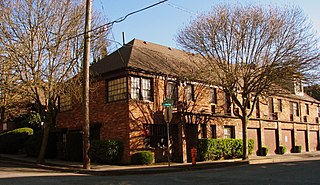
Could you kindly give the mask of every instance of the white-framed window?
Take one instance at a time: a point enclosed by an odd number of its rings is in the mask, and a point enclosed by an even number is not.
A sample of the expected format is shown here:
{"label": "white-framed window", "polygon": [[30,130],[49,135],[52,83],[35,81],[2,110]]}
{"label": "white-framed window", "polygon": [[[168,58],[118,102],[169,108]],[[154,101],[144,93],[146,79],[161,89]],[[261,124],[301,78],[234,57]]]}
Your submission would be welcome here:
{"label": "white-framed window", "polygon": [[151,86],[151,79],[142,78],[142,99],[145,100],[149,100],[151,101],[152,99],[151,94],[152,96],[151,89],[152,91]]}
{"label": "white-framed window", "polygon": [[224,138],[226,139],[231,138],[235,138],[235,127],[233,126],[224,126]]}
{"label": "white-framed window", "polygon": [[152,90],[151,79],[147,78],[137,77],[131,77],[131,99],[141,100],[145,100],[152,101]]}
{"label": "white-framed window", "polygon": [[185,87],[185,95],[186,101],[193,101],[194,100],[194,96],[193,85],[189,84],[188,83]]}
{"label": "white-framed window", "polygon": [[169,82],[171,81],[167,82],[166,91],[166,98],[167,98],[171,99],[174,106],[176,106],[178,101],[178,88],[177,83],[173,82]]}
{"label": "white-framed window", "polygon": [[131,99],[138,99],[136,100],[140,99],[140,78],[138,77],[131,77]]}
{"label": "white-framed window", "polygon": [[290,102],[290,114],[295,116],[299,116],[299,110],[298,103],[296,102]]}
{"label": "white-framed window", "polygon": [[107,102],[112,102],[116,101],[123,100],[127,99],[127,79],[126,77],[116,78],[118,79],[108,80],[107,83]]}

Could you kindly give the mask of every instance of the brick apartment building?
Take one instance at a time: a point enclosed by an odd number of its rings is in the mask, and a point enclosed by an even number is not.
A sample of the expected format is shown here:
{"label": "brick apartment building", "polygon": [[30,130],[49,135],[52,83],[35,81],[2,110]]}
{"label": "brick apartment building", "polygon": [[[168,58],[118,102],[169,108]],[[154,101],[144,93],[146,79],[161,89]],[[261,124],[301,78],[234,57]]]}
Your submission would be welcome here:
{"label": "brick apartment building", "polygon": [[[242,131],[241,120],[236,118],[233,114],[233,106],[230,98],[218,87],[206,85],[182,79],[179,75],[193,67],[189,56],[183,51],[135,39],[130,42],[92,66],[91,71],[93,78],[90,95],[90,115],[91,137],[97,139],[113,139],[121,141],[124,147],[122,162],[126,163],[130,162],[130,153],[139,150],[151,150],[155,152],[157,162],[166,159],[165,150],[167,143],[167,132],[163,114],[164,108],[161,103],[169,97],[173,103],[173,118],[170,124],[170,132],[172,147],[172,160],[179,162],[185,162],[190,159],[190,149],[195,146],[198,138],[242,138]],[[319,139],[319,110],[320,102],[303,93],[303,86],[297,84],[293,86],[291,93],[275,97],[260,98],[259,103],[255,108],[255,112],[248,125],[248,136],[255,141],[255,154],[259,154],[259,148],[266,145],[269,149],[269,153],[275,153],[278,146],[282,145],[286,146],[288,153],[295,145],[301,145],[303,151],[312,151],[317,150]],[[73,96],[61,96],[60,105],[60,112],[57,119],[57,127],[64,130],[63,134],[80,131],[82,126],[81,103],[77,102]]]}

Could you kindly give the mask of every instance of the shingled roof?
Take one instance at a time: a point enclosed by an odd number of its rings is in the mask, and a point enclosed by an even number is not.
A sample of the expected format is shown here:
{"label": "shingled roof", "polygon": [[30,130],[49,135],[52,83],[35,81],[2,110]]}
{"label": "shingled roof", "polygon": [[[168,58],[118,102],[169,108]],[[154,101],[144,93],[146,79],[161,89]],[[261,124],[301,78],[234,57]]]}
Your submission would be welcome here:
{"label": "shingled roof", "polygon": [[174,76],[179,76],[180,74],[184,74],[190,70],[195,67],[195,59],[192,55],[177,49],[172,48],[136,39],[134,39],[122,47],[98,62],[91,67],[91,73],[94,75],[99,75],[112,72],[117,70],[126,69],[134,69],[147,72],[160,74],[164,74]]}

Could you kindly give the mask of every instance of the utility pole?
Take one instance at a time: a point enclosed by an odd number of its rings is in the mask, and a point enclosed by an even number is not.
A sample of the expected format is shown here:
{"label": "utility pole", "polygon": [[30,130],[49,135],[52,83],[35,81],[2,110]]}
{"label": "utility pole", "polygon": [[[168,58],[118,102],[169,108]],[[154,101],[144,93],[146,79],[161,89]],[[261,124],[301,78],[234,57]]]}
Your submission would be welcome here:
{"label": "utility pole", "polygon": [[92,0],[86,0],[86,5],[85,26],[85,32],[84,36],[85,40],[84,46],[83,67],[83,77],[82,81],[83,85],[82,90],[83,90],[82,95],[82,105],[83,123],[82,127],[83,131],[83,168],[88,170],[91,168],[90,165],[89,151],[90,145],[90,141],[89,137],[90,137],[89,116],[89,70],[90,48],[90,42],[91,18]]}

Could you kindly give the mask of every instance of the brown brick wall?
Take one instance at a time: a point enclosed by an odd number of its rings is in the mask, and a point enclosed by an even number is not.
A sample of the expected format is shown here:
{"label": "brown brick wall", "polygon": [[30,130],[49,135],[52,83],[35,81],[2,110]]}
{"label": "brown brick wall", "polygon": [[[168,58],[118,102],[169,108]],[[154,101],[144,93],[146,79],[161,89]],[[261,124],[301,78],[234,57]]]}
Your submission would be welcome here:
{"label": "brown brick wall", "polygon": [[[92,124],[97,123],[101,123],[100,139],[116,139],[124,142],[124,151],[123,162],[130,162],[130,154],[135,151],[143,149],[144,145],[143,141],[145,137],[143,130],[143,124],[163,123],[162,113],[164,108],[161,104],[165,98],[165,82],[163,77],[153,78],[153,85],[154,101],[150,102],[133,100],[110,103],[106,103],[106,84],[104,80],[99,81],[92,84],[90,107],[90,121]],[[281,97],[274,97],[274,110],[278,113],[278,120],[270,120],[268,103],[268,98],[260,98],[260,119],[256,119],[255,110],[252,115],[253,119],[249,121],[248,128],[256,128],[260,131],[262,146],[264,142],[264,129],[270,129],[275,130],[279,129],[294,130],[308,130],[319,131],[319,124],[314,123],[317,116],[317,104],[309,102],[300,101],[300,116],[294,116],[294,122],[290,121],[290,101],[299,101]],[[242,127],[241,120],[232,116],[225,116],[225,95],[222,89],[217,88],[218,96],[218,102],[216,106],[216,114],[211,116],[210,92],[208,87],[195,84],[194,91],[195,89],[196,101],[186,102],[187,110],[194,113],[202,116],[200,119],[195,117],[189,119],[187,124],[207,124],[207,137],[211,137],[210,125],[216,125],[216,134],[217,138],[224,138],[224,126],[235,126],[235,138],[242,138]],[[59,128],[80,129],[82,124],[81,109],[81,103],[74,103],[71,111],[61,112],[58,116],[58,121],[57,125]],[[300,122],[305,114],[305,103],[309,104],[308,124]],[[179,86],[179,101],[184,102],[184,98],[185,94],[182,82]],[[279,112],[276,102],[278,98],[282,99],[282,112]],[[180,121],[176,119],[174,125]],[[174,114],[178,109],[174,108]],[[197,138],[201,138],[200,133]]]}

